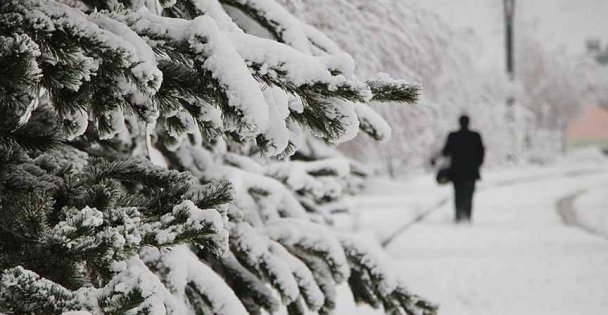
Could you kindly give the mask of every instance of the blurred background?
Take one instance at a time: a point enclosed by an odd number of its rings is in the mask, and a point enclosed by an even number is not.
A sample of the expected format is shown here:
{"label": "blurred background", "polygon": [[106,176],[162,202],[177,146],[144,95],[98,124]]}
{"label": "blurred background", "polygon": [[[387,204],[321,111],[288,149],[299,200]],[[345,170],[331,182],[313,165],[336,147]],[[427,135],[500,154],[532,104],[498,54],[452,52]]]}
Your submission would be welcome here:
{"label": "blurred background", "polygon": [[[457,1],[443,0],[341,0],[328,2],[323,0],[281,0],[296,15],[319,28],[336,41],[356,59],[362,77],[382,72],[398,77],[410,78],[423,85],[422,101],[417,107],[392,104],[374,105],[393,126],[393,137],[388,143],[376,143],[362,136],[341,146],[343,152],[371,166],[377,173],[400,177],[425,170],[430,157],[440,149],[449,130],[456,129],[458,116],[464,113],[471,115],[473,129],[481,131],[488,151],[486,166],[490,167],[517,164],[522,162],[547,163],[576,148],[592,145],[604,149],[608,148],[608,21],[608,1],[598,0],[461,0]],[[506,43],[508,22],[511,22],[511,46]],[[512,65],[506,66],[509,53]]]}

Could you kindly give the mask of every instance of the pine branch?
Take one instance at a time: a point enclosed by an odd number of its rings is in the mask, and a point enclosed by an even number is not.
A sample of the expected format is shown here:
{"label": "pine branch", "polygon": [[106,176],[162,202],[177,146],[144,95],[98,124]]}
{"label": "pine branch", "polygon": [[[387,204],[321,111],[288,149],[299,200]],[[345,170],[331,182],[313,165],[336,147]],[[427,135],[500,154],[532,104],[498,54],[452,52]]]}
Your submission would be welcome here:
{"label": "pine branch", "polygon": [[366,83],[371,89],[373,96],[371,100],[379,102],[404,102],[412,104],[417,102],[420,95],[421,88],[417,85],[411,84],[401,80],[395,80],[388,78],[369,79]]}
{"label": "pine branch", "polygon": [[21,126],[15,126],[15,124],[10,123],[6,122],[0,122],[0,143],[6,146],[16,146],[27,151],[47,151],[56,148],[62,144],[63,140],[60,133],[52,128],[44,127],[36,121],[31,121]]}
{"label": "pine branch", "polygon": [[71,307],[74,296],[72,292],[21,267],[16,267],[11,269],[3,270],[0,280],[0,311],[7,312],[13,312],[19,314],[59,314],[63,309]]}

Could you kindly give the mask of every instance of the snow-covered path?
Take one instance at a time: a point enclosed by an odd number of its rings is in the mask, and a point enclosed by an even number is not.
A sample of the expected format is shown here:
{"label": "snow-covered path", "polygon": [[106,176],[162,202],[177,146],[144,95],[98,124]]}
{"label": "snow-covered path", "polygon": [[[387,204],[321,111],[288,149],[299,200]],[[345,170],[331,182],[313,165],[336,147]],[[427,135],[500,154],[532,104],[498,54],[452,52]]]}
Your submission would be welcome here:
{"label": "snow-covered path", "polygon": [[[440,315],[489,315],[512,314],[549,315],[574,314],[599,315],[608,314],[608,240],[575,227],[565,225],[556,209],[556,202],[561,198],[575,192],[602,185],[608,187],[608,173],[598,172],[574,176],[548,176],[543,180],[514,182],[508,185],[496,185],[479,191],[475,197],[474,222],[471,226],[455,225],[451,223],[453,212],[451,203],[446,204],[396,238],[388,247],[388,251],[398,262],[398,267],[414,291],[441,304]],[[387,228],[380,230],[382,217],[377,215],[370,226],[381,239],[390,225],[394,227],[399,214],[386,208],[389,199],[376,196],[377,206],[375,210],[393,214],[384,218]],[[373,208],[374,195],[361,202],[369,210]],[[443,189],[435,195],[450,192]],[[402,222],[408,219],[406,214]]]}

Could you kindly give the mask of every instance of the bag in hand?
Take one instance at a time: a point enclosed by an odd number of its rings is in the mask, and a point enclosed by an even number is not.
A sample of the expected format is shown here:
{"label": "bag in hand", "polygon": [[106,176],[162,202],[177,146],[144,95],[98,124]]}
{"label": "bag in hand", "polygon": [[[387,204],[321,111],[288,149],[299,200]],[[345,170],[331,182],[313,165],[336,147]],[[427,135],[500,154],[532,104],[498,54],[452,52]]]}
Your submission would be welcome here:
{"label": "bag in hand", "polygon": [[450,174],[450,170],[451,162],[449,158],[445,157],[441,157],[439,163],[437,163],[438,165],[436,176],[436,181],[439,185],[443,185],[447,184],[451,181]]}
{"label": "bag in hand", "polygon": [[437,171],[436,180],[439,185],[444,185],[449,183],[450,181],[449,172],[449,168],[441,168]]}

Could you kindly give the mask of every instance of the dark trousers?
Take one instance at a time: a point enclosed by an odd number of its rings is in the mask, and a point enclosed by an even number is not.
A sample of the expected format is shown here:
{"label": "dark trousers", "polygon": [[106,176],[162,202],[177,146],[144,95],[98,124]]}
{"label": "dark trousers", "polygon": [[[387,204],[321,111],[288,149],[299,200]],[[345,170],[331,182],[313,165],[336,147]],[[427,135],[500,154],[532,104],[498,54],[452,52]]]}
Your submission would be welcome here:
{"label": "dark trousers", "polygon": [[453,182],[454,186],[454,197],[456,214],[455,217],[456,222],[465,221],[471,221],[473,196],[475,189],[475,180],[458,180]]}

